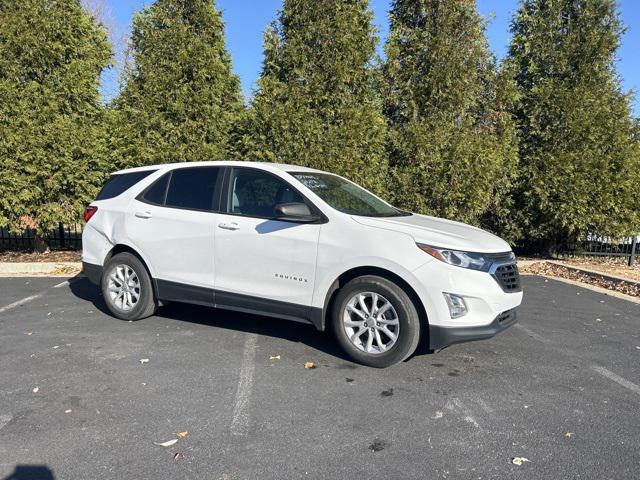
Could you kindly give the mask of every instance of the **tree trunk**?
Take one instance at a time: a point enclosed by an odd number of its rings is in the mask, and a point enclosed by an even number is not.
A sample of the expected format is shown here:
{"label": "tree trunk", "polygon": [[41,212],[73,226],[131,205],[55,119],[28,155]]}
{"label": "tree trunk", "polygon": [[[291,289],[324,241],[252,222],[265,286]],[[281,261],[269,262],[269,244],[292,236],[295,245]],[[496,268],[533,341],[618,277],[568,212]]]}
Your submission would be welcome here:
{"label": "tree trunk", "polygon": [[42,234],[36,232],[34,235],[34,251],[38,253],[42,253],[47,252],[49,251],[49,247],[47,242]]}

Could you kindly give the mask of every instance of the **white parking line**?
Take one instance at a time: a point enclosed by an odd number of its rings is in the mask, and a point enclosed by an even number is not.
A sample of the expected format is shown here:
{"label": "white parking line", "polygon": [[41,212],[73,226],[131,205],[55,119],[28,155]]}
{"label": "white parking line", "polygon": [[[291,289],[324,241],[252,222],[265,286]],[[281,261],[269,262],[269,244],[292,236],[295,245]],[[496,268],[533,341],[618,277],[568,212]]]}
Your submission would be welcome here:
{"label": "white parking line", "polygon": [[[7,311],[24,304],[28,302],[39,298],[43,296],[48,289],[41,292],[22,299],[0,308],[0,313]],[[74,279],[66,280],[62,282],[49,288],[60,288],[64,286],[68,286]]]}
{"label": "white parking line", "polygon": [[31,301],[41,297],[44,293],[40,293],[22,299],[0,308],[0,313],[7,311]]}
{"label": "white parking line", "polygon": [[257,342],[257,334],[250,334],[247,338],[245,343],[242,363],[240,373],[238,387],[235,398],[233,415],[230,429],[232,434],[236,436],[246,435],[248,433],[249,417],[247,410],[253,382],[253,378],[255,367],[254,359]]}
{"label": "white parking line", "polygon": [[640,386],[637,385],[623,378],[612,372],[604,367],[595,365],[591,368],[597,372],[613,381],[639,395],[640,395]]}
{"label": "white parking line", "polygon": [[530,337],[543,343],[547,344],[551,343],[549,340],[535,332],[531,330],[519,323],[517,323],[514,325],[525,333]]}

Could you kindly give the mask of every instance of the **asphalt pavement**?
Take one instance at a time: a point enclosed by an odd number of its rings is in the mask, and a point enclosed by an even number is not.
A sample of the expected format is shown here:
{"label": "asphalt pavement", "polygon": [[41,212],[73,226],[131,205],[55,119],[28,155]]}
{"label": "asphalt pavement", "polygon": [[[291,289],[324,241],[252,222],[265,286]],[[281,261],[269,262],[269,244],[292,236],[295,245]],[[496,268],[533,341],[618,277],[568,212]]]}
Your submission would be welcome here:
{"label": "asphalt pavement", "polygon": [[[352,363],[339,352],[331,336],[304,325],[282,320],[178,304],[164,306],[155,316],[138,322],[121,321],[108,315],[97,288],[81,277],[66,282],[64,278],[0,278],[0,480],[123,479],[423,479],[640,479],[640,305],[541,277],[524,277],[525,301],[519,312],[519,323],[491,340],[453,346],[436,354],[421,352],[403,363],[381,371]],[[316,368],[305,369],[304,362],[313,362]],[[522,457],[521,465],[512,464],[515,457]]]}

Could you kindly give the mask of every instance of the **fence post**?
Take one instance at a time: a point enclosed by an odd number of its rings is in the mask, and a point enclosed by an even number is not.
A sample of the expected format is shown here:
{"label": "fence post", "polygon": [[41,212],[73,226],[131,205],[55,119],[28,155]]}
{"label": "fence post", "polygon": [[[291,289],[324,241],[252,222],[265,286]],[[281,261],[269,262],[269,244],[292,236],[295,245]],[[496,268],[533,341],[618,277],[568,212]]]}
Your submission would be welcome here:
{"label": "fence post", "polygon": [[638,235],[634,235],[632,240],[630,257],[629,258],[628,264],[631,268],[635,263],[635,259],[637,242]]}
{"label": "fence post", "polygon": [[65,247],[65,236],[64,227],[62,223],[60,222],[58,226],[58,231],[60,239],[59,241],[59,245],[61,249],[64,249]]}

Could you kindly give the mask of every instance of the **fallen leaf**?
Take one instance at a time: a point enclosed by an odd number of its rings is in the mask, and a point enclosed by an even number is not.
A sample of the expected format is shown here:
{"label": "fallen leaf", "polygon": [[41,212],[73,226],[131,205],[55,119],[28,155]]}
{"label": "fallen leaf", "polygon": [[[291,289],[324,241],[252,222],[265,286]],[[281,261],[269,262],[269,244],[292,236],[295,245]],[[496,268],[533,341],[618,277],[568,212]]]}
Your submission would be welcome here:
{"label": "fallen leaf", "polygon": [[179,452],[176,452],[173,457],[175,461],[179,460],[184,459],[184,454]]}
{"label": "fallen leaf", "polygon": [[179,440],[177,439],[173,439],[163,442],[154,442],[153,441],[154,445],[165,447],[168,447],[173,445]]}
{"label": "fallen leaf", "polygon": [[565,435],[565,437],[570,438],[573,436],[573,432],[566,432]]}
{"label": "fallen leaf", "polygon": [[179,439],[183,439],[187,437],[188,435],[188,431],[182,431],[184,432],[180,432],[176,433],[176,435]]}
{"label": "fallen leaf", "polygon": [[140,363],[143,364],[149,363],[149,359],[147,358],[142,358],[141,360],[140,358]]}
{"label": "fallen leaf", "polygon": [[275,356],[270,356],[270,360],[280,360],[281,358],[281,356],[279,355],[273,355]]}
{"label": "fallen leaf", "polygon": [[312,369],[316,368],[313,362],[309,361],[307,362],[305,362],[304,367],[306,369]]}
{"label": "fallen leaf", "polygon": [[513,457],[511,461],[512,464],[519,466],[526,462],[531,462],[525,457]]}
{"label": "fallen leaf", "polygon": [[39,387],[36,387],[32,389],[33,393],[37,393],[39,391]]}
{"label": "fallen leaf", "polygon": [[63,412],[66,414],[68,414],[72,413],[72,409],[67,409]]}

